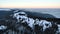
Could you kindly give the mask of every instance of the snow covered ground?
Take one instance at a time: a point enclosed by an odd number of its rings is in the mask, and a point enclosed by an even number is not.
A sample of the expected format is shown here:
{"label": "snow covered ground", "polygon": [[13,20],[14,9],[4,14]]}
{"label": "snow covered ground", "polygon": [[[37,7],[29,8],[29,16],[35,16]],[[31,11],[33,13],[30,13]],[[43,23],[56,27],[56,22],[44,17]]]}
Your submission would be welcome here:
{"label": "snow covered ground", "polygon": [[[27,17],[27,14],[24,12],[18,12],[13,14],[13,18],[16,18],[18,23],[19,21],[20,23],[20,20],[26,21],[28,25],[29,26],[33,29],[34,28],[34,24],[38,24],[39,26],[43,26],[43,30],[44,32],[46,28],[52,27],[52,23],[50,21],[44,20],[40,20],[38,19],[36,20],[32,18]],[[57,17],[58,18],[60,18],[60,17],[58,17],[60,14],[60,12],[57,12],[55,9],[54,15],[52,11],[50,12],[47,11],[51,11],[49,10],[45,11],[47,12],[42,11],[37,11],[39,12],[44,13],[48,13],[53,15]],[[57,33],[60,33],[60,25],[58,23],[57,27],[58,25],[58,29]],[[2,27],[2,29],[6,27],[2,26],[1,25],[0,30]],[[3,9],[5,10],[9,10],[10,9]],[[37,12],[35,10],[31,10],[33,11]],[[0,10],[4,10],[2,9],[0,9]],[[29,10],[30,10],[30,9],[29,8]],[[18,11],[18,10],[17,9],[17,11]]]}

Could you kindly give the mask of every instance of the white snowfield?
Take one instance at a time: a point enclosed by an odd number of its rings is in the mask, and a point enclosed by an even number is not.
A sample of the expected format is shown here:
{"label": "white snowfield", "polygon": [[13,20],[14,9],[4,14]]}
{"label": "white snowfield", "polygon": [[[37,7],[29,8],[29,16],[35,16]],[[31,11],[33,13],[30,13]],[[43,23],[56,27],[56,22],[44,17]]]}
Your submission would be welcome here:
{"label": "white snowfield", "polygon": [[7,29],[7,26],[1,25],[0,27],[0,31],[1,30]]}
{"label": "white snowfield", "polygon": [[[12,16],[15,17],[18,21],[18,23],[20,19],[27,19],[27,17],[26,17],[24,12],[20,12],[16,13]],[[20,14],[21,14],[21,15],[20,16]],[[22,14],[23,14],[23,15],[22,16]]]}
{"label": "white snowfield", "polygon": [[58,23],[58,32],[60,32],[60,25]]}
{"label": "white snowfield", "polygon": [[47,28],[51,27],[52,26],[51,22],[45,20],[41,20],[40,23],[40,25],[44,26],[43,27],[43,31]]}
{"label": "white snowfield", "polygon": [[[15,13],[13,17],[17,17],[16,18],[18,21],[19,22],[21,18],[22,21],[22,19],[27,22],[28,26],[31,26],[29,27],[33,28],[34,20],[35,19],[29,18],[27,16],[26,17],[24,12],[23,12],[18,12],[20,13]],[[19,15],[19,14],[23,14],[24,15]]]}
{"label": "white snowfield", "polygon": [[34,19],[30,18],[29,19],[28,23],[27,21],[29,27],[30,26],[33,30],[34,25],[33,25],[34,23]]}
{"label": "white snowfield", "polygon": [[[39,26],[43,26],[43,31],[47,28],[51,27],[52,26],[51,22],[44,20],[40,20],[39,22],[39,19],[34,20],[33,18],[29,18],[26,16],[24,15],[27,13],[21,12],[17,12],[19,13],[15,13],[13,17],[17,17],[15,18],[19,21],[17,22],[21,21],[19,20],[22,19],[27,22],[28,26],[30,26],[32,29],[34,26],[34,24],[38,24]],[[21,14],[23,15],[18,15]],[[47,27],[46,25],[47,23]],[[19,18],[20,18],[21,19],[19,19]]]}

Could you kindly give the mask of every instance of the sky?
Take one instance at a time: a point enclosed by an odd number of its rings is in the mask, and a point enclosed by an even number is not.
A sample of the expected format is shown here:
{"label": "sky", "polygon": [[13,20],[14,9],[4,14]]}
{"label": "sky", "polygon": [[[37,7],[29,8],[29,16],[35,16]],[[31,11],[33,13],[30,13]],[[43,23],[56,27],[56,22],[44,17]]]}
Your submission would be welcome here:
{"label": "sky", "polygon": [[60,0],[0,0],[0,8],[60,8]]}

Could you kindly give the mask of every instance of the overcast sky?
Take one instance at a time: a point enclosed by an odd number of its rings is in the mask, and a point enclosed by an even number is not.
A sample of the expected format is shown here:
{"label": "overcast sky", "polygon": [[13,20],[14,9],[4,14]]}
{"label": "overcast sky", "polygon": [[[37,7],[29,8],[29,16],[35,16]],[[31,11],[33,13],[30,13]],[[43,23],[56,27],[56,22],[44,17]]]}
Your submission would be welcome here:
{"label": "overcast sky", "polygon": [[0,8],[60,8],[60,0],[0,0]]}

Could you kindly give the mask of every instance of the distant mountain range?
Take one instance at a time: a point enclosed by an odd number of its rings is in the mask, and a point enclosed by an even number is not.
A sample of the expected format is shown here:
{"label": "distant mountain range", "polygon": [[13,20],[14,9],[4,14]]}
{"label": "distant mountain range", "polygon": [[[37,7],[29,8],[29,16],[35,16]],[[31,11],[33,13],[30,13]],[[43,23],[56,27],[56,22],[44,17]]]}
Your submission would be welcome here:
{"label": "distant mountain range", "polygon": [[[33,12],[21,10],[18,11],[21,11],[26,12],[28,16],[28,17],[41,19],[52,20],[59,20],[59,18],[57,18],[54,16],[50,14],[39,13],[37,12]],[[1,10],[0,11],[0,19],[4,19],[6,16],[7,15],[13,14],[13,11],[18,9],[14,9],[10,11],[9,9],[9,11]]]}

